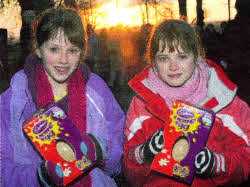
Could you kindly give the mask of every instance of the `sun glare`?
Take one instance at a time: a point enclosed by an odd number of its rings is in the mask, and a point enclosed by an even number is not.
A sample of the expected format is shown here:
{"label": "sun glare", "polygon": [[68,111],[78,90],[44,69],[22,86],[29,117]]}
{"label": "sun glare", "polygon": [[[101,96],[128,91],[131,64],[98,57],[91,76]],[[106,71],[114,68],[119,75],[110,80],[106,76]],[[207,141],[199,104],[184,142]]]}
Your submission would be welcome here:
{"label": "sun glare", "polygon": [[139,11],[139,7],[138,6],[131,8],[126,8],[122,7],[118,8],[116,6],[114,3],[110,3],[103,6],[98,9],[98,15],[102,15],[101,16],[97,18],[97,26],[102,27],[104,26],[109,27],[114,26],[118,24],[128,25],[132,26],[141,24],[141,21]]}
{"label": "sun glare", "polygon": [[[115,1],[108,4],[104,4],[97,9],[96,28],[111,27],[116,25],[121,24],[125,26],[138,26],[143,24],[143,13],[144,15],[144,22],[146,21],[146,17],[145,6],[144,4],[128,7],[124,6],[123,1],[118,1],[122,3],[119,3],[117,7]],[[203,1],[203,8],[205,12],[205,22],[224,21],[228,20],[228,4],[227,6],[228,1],[226,0],[217,1],[217,0],[209,0]],[[166,3],[158,6],[157,10],[152,6],[148,6],[149,18],[149,22],[153,24],[157,23],[163,19],[167,19],[161,15],[167,15],[167,12],[161,11],[168,6],[172,10],[174,19],[179,19],[179,8],[178,1],[171,1],[171,3]],[[196,0],[188,0],[187,7],[188,21],[191,22],[196,19]],[[236,12],[234,8],[235,0],[231,0],[231,4],[230,8],[231,14],[231,19],[235,17]],[[220,14],[217,13],[220,12]],[[155,16],[158,15],[158,17]]]}

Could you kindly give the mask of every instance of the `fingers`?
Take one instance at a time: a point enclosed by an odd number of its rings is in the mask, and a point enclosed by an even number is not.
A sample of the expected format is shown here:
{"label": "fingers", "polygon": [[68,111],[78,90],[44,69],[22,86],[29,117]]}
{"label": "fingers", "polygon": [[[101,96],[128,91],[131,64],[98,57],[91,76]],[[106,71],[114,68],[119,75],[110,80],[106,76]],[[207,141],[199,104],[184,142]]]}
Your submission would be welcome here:
{"label": "fingers", "polygon": [[163,131],[160,130],[155,133],[157,134],[154,134],[150,140],[149,147],[152,153],[155,155],[157,154],[162,150],[164,142],[163,137]]}
{"label": "fingers", "polygon": [[196,172],[198,175],[207,176],[211,175],[212,171],[213,172],[215,165],[215,158],[212,151],[208,148],[207,147],[203,149],[196,155],[195,160],[195,168]]}
{"label": "fingers", "polygon": [[152,160],[156,154],[157,155],[162,149],[164,144],[163,133],[163,129],[161,129],[157,131],[147,140],[147,142],[142,145],[142,154],[144,159],[147,160]]}

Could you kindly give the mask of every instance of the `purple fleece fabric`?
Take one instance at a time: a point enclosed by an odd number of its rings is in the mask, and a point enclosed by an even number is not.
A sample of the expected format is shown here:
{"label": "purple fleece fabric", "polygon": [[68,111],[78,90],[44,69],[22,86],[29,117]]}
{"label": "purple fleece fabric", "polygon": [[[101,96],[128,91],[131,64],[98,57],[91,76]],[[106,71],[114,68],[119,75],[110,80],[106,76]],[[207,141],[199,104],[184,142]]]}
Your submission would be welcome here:
{"label": "purple fleece fabric", "polygon": [[[26,187],[35,187],[39,186],[37,175],[37,168],[39,164],[42,161],[39,155],[34,150],[31,145],[24,136],[22,130],[22,123],[31,115],[36,111],[36,101],[33,100],[34,89],[30,88],[36,85],[29,82],[24,69],[15,74],[11,81],[11,85],[9,89],[3,93],[0,97],[1,145],[0,147],[1,155],[0,163],[1,169],[1,181],[0,186],[5,187],[13,186]],[[117,186],[111,176],[121,173],[121,162],[120,160],[123,154],[123,150],[124,136],[123,131],[125,120],[125,116],[123,112],[105,82],[97,75],[91,72],[87,85],[87,133],[90,133],[106,144],[108,148],[107,158],[104,168],[96,168],[92,170],[90,174],[92,178],[92,186]]]}

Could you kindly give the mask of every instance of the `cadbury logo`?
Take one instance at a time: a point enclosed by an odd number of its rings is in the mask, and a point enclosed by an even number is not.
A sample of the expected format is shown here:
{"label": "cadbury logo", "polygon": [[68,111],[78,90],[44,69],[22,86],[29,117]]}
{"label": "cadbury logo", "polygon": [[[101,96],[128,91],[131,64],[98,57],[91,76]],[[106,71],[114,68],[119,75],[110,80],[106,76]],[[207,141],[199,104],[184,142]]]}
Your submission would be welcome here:
{"label": "cadbury logo", "polygon": [[33,133],[35,134],[39,134],[40,133],[47,127],[48,123],[46,120],[45,120],[38,122],[33,129]]}
{"label": "cadbury logo", "polygon": [[194,113],[188,110],[184,109],[181,109],[177,111],[177,113],[180,117],[185,118],[193,118],[194,117]]}

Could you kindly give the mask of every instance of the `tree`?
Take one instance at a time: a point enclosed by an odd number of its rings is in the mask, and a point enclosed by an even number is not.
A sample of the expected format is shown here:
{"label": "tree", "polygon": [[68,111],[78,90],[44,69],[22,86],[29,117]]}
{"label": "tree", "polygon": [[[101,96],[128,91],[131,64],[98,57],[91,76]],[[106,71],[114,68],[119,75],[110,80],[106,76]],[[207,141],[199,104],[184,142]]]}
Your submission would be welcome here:
{"label": "tree", "polygon": [[97,2],[99,1],[95,0],[78,0],[77,3],[77,8],[80,13],[83,17],[85,25],[86,24],[90,24],[94,26],[96,25],[97,13],[96,14],[97,6]]}
{"label": "tree", "polygon": [[143,20],[143,24],[145,24],[149,23],[149,4],[151,0],[138,0],[138,3],[141,4],[142,3],[145,7],[145,11],[144,11],[142,6],[140,6],[141,11]]}
{"label": "tree", "polygon": [[186,7],[187,3],[186,5],[186,0],[178,0],[179,6],[179,11],[180,19],[183,20],[187,21],[187,5]]}
{"label": "tree", "polygon": [[198,27],[203,28],[204,24],[204,11],[202,9],[202,0],[196,0],[197,5],[196,6],[197,20],[197,26],[200,26]]}
{"label": "tree", "polygon": [[230,8],[231,0],[228,0],[228,8],[229,18],[229,22],[231,19],[231,13]]}
{"label": "tree", "polygon": [[55,4],[54,0],[34,0],[30,1],[24,0],[16,0],[18,1],[21,8],[22,24],[21,30],[20,33],[20,42],[22,50],[22,56],[19,63],[19,68],[23,68],[25,58],[31,53],[32,31],[32,26],[31,28],[32,22],[32,20],[37,16],[43,11],[49,8],[52,8]]}
{"label": "tree", "polygon": [[[162,17],[165,19],[173,18],[173,12],[171,9],[171,8],[168,3],[165,2],[165,0],[137,0],[138,4],[141,5],[140,7],[142,18],[143,25],[150,23],[150,18],[153,18],[152,9],[153,8],[155,23],[157,23]],[[144,9],[143,7],[144,5]]]}
{"label": "tree", "polygon": [[76,9],[77,8],[77,4],[75,0],[64,0],[64,2],[65,6],[69,8],[73,8]]}

